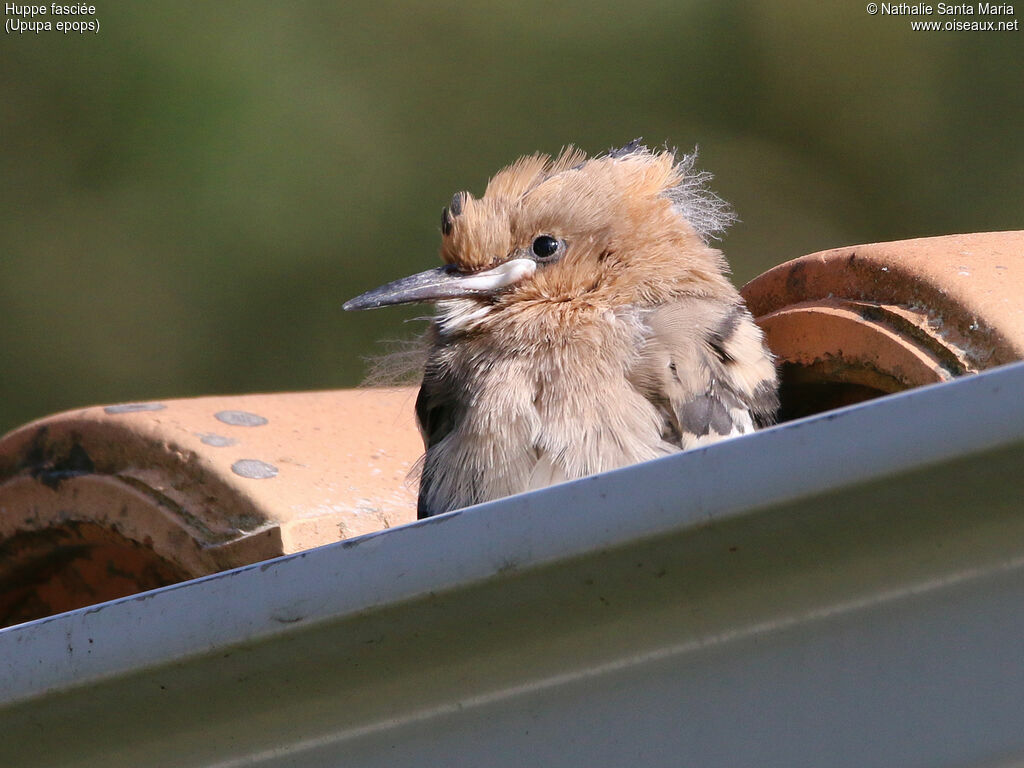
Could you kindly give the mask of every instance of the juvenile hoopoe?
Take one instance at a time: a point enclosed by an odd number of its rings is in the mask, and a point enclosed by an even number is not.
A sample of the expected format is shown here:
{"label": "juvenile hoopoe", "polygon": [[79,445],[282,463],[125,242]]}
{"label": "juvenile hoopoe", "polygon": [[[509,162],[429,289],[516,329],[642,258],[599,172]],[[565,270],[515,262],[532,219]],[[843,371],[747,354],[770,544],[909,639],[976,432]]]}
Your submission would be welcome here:
{"label": "juvenile hoopoe", "polygon": [[443,266],[399,280],[346,302],[347,310],[415,302],[435,302],[438,311],[428,331],[429,352],[415,409],[425,444],[418,505],[419,518],[688,449],[772,423],[778,405],[776,369],[761,333],[727,275],[723,254],[708,244],[735,219],[727,205],[706,188],[711,175],[694,171],[695,154],[677,159],[673,151],[651,151],[636,141],[594,159],[571,147],[554,160],[544,155],[525,156],[492,177],[481,199],[459,191],[441,214]]}

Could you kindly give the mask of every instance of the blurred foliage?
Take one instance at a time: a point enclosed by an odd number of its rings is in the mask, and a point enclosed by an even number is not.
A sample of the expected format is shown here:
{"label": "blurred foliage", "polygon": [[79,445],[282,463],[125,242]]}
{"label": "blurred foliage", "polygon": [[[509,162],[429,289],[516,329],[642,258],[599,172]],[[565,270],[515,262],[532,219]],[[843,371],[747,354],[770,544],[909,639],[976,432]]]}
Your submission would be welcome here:
{"label": "blurred foliage", "polygon": [[180,397],[204,394],[354,386],[377,339],[409,335],[402,321],[424,314],[422,307],[343,315],[341,301],[376,284],[436,264],[439,210],[456,189],[482,190],[488,175],[521,154],[574,143],[594,153],[642,135],[651,145],[701,146],[701,166],[716,173],[715,189],[734,204],[742,219],[723,243],[739,283],[789,257],[842,244],[1024,226],[1024,48],[1021,33],[911,32],[907,18],[868,16],[861,1],[821,4],[808,0],[575,2],[294,2],[120,2],[98,4],[99,35],[7,35],[0,45],[0,227],[0,431],[53,411],[100,402]]}

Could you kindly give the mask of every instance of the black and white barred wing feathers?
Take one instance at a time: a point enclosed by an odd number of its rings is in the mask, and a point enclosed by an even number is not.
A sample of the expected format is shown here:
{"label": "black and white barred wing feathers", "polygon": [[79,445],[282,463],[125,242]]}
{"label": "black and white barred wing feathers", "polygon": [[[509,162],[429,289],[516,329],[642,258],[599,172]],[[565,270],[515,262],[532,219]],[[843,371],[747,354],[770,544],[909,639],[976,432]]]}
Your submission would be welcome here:
{"label": "black and white barred wing feathers", "polygon": [[663,439],[684,450],[729,436],[743,434],[772,423],[778,406],[776,370],[771,356],[764,345],[762,333],[744,306],[696,297],[687,297],[649,311],[644,319],[649,333],[632,376],[633,383],[663,416]]}

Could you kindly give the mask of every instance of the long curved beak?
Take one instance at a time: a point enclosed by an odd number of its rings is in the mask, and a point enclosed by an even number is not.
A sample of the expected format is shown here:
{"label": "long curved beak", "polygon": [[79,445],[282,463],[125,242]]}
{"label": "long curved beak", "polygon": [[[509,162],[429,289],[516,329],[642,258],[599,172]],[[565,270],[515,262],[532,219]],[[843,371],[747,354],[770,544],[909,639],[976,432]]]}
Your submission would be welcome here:
{"label": "long curved beak", "polygon": [[533,275],[537,264],[531,259],[519,258],[510,260],[490,270],[468,274],[459,272],[452,264],[416,274],[397,280],[353,298],[343,305],[344,310],[361,310],[408,303],[431,302],[455,298],[489,295]]}

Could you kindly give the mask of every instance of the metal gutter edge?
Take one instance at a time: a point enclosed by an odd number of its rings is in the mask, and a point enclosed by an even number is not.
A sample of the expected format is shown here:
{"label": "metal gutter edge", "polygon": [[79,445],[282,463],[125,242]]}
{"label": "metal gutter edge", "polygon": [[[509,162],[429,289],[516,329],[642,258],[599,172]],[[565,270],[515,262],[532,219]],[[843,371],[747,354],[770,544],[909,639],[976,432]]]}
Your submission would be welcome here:
{"label": "metal gutter edge", "polygon": [[380,607],[481,582],[513,568],[519,572],[660,535],[680,532],[829,490],[851,486],[1024,441],[1024,362],[947,383],[927,387],[795,422],[700,449],[473,508],[143,594],[0,630],[0,706],[11,704],[308,627],[311,623],[340,619]]}

